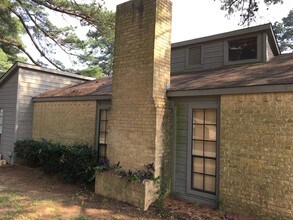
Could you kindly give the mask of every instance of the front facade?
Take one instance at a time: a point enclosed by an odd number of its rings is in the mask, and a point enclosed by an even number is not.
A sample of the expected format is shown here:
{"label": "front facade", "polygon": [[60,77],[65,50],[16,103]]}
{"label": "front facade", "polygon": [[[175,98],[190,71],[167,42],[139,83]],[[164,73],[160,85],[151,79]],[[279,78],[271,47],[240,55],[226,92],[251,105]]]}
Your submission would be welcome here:
{"label": "front facade", "polygon": [[[166,0],[135,0],[118,6],[117,14],[115,66],[114,78],[109,77],[67,88],[47,92],[34,98],[34,122],[33,137],[73,143],[79,142],[92,145],[99,150],[100,159],[109,158],[111,163],[120,163],[124,169],[142,169],[145,164],[155,162],[156,176],[162,176],[167,182],[171,192],[184,199],[205,204],[259,219],[291,219],[293,214],[292,201],[292,190],[293,98],[293,54],[280,55],[278,47],[270,24],[173,44],[171,48],[169,42],[170,15],[170,2]],[[137,48],[144,48],[144,51],[137,52]],[[171,70],[166,67],[171,61]],[[59,126],[51,120],[59,121]],[[167,76],[171,72],[171,79]]]}
{"label": "front facade", "polygon": [[91,80],[91,78],[48,69],[42,68],[27,64],[21,63],[15,63],[6,74],[3,75],[0,80],[0,152],[5,160],[9,163],[13,163],[14,158],[13,151],[16,140],[31,138],[32,136],[32,131],[33,109],[32,97],[49,90],[57,88],[80,83],[86,81]]}

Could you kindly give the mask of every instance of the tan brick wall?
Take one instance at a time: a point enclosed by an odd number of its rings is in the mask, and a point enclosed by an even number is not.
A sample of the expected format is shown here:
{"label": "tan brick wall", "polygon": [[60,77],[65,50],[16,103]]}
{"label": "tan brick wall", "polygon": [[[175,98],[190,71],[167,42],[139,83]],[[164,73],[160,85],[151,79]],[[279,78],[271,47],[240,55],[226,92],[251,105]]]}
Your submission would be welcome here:
{"label": "tan brick wall", "polygon": [[119,161],[124,169],[143,169],[144,165],[154,162],[159,176],[162,162],[166,157],[164,149],[170,147],[165,145],[169,139],[166,135],[166,118],[168,122],[169,106],[166,97],[166,85],[170,80],[170,57],[171,43],[170,39],[171,27],[171,2],[168,0],[134,0],[118,6],[116,14],[116,26],[115,49],[112,104],[109,120],[109,132],[108,155],[110,162],[115,163]]}
{"label": "tan brick wall", "polygon": [[34,110],[33,133],[33,139],[37,139],[44,138],[48,140],[70,144],[78,143],[87,144],[93,146],[95,145],[96,123],[96,101],[67,101],[65,102],[40,102],[34,103]]}
{"label": "tan brick wall", "polygon": [[220,199],[223,202],[221,207],[227,210],[240,213],[246,215],[258,216],[257,219],[293,219],[293,171],[292,167],[293,163],[293,93],[266,93],[262,94],[230,95],[225,95],[221,97],[220,170]]}

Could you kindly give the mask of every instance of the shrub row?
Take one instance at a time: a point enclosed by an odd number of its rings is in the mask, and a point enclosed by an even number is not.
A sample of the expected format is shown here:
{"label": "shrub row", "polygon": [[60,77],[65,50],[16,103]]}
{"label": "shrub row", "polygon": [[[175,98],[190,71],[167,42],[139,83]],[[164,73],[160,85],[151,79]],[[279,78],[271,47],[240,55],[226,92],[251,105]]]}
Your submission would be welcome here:
{"label": "shrub row", "polygon": [[30,140],[20,140],[15,143],[15,150],[17,157],[25,160],[28,166],[36,166],[40,165],[45,173],[58,173],[63,181],[71,183],[85,184],[89,184],[94,181],[95,173],[95,169],[98,165],[98,156],[96,151],[92,147],[85,145],[64,145],[59,143],[55,143],[45,140],[40,141]]}

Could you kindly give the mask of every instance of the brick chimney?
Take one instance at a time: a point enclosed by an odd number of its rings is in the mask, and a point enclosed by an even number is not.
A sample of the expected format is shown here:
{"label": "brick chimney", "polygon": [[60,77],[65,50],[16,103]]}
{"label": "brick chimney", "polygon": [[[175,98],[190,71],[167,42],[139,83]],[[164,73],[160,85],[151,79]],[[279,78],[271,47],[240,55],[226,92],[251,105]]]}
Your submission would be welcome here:
{"label": "brick chimney", "polygon": [[144,169],[146,164],[154,162],[157,176],[162,174],[163,163],[170,162],[168,158],[171,152],[170,137],[172,133],[170,109],[166,95],[166,86],[170,81],[171,25],[171,16],[172,4],[170,0],[133,0],[117,6],[116,17],[116,28],[113,81],[112,107],[110,112],[109,121],[109,131],[107,153],[110,163],[116,163],[120,160],[120,165],[126,170]]}

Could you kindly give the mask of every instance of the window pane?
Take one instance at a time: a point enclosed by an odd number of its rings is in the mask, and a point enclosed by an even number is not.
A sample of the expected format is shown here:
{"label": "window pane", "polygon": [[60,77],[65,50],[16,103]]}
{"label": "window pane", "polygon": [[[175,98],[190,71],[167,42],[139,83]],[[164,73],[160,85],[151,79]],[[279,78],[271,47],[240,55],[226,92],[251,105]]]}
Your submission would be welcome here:
{"label": "window pane", "polygon": [[243,39],[231,41],[229,41],[229,61],[238,61],[248,59],[256,59],[257,57],[257,37],[253,37],[251,38]]}
{"label": "window pane", "polygon": [[203,158],[194,157],[193,160],[193,172],[197,172],[202,173],[204,172],[203,168],[203,164],[204,162]]}
{"label": "window pane", "polygon": [[216,174],[217,166],[217,151],[217,109],[215,108],[213,109],[193,109],[193,116],[192,120],[193,124],[192,145],[192,182],[191,184],[193,189],[198,190],[202,190],[208,193],[216,193],[216,180],[217,172]]}
{"label": "window pane", "polygon": [[203,176],[202,174],[198,174],[194,173],[193,176],[193,188],[203,190]]}
{"label": "window pane", "polygon": [[0,134],[2,134],[2,130],[3,120],[3,110],[1,107],[0,112]]}
{"label": "window pane", "polygon": [[216,161],[213,159],[207,159],[206,157],[205,162],[205,174],[214,175],[216,175]]}
{"label": "window pane", "polygon": [[106,145],[99,145],[99,156],[101,157],[105,157],[106,155]]}
{"label": "window pane", "polygon": [[101,120],[107,120],[107,110],[101,110],[100,119]]}
{"label": "window pane", "polygon": [[216,109],[206,109],[205,114],[205,124],[216,124]]}
{"label": "window pane", "polygon": [[205,142],[205,156],[207,157],[211,157],[216,158],[216,142]]}
{"label": "window pane", "polygon": [[106,132],[106,121],[101,121],[100,124],[100,132]]}
{"label": "window pane", "polygon": [[203,141],[193,141],[193,155],[202,156],[203,156]]}
{"label": "window pane", "polygon": [[205,176],[205,183],[204,190],[215,193],[216,187],[216,178],[211,176]]}
{"label": "window pane", "polygon": [[194,110],[193,113],[193,123],[199,124],[203,124],[204,122],[204,110],[202,109],[198,109],[200,110]]}
{"label": "window pane", "polygon": [[212,125],[206,125],[205,128],[205,140],[216,141],[216,126]]}
{"label": "window pane", "polygon": [[203,126],[201,125],[193,125],[193,139],[196,139],[203,140]]}
{"label": "window pane", "polygon": [[100,133],[99,138],[99,143],[104,144],[106,144],[106,134],[104,133]]}

